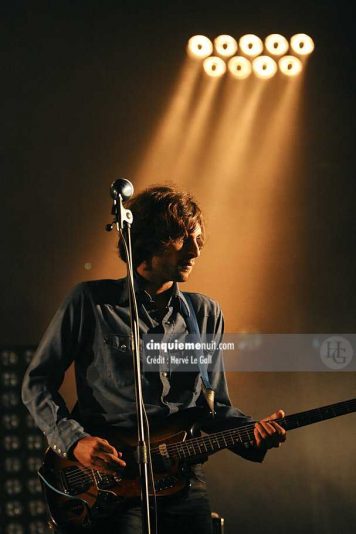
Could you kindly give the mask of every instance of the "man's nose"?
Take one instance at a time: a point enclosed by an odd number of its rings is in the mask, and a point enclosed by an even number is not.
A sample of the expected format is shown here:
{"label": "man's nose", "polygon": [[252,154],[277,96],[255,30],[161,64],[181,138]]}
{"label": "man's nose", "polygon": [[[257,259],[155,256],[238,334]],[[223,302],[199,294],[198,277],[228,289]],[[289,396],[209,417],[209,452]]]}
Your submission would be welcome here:
{"label": "man's nose", "polygon": [[188,252],[190,257],[192,258],[196,258],[200,256],[200,248],[198,243],[196,239],[194,238],[190,238],[187,244],[187,252]]}

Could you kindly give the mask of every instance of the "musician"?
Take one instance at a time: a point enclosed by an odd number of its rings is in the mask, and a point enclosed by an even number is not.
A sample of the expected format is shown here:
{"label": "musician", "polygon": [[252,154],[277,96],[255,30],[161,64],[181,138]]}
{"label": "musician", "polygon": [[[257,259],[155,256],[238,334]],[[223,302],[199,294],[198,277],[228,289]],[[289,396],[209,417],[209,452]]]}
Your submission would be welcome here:
{"label": "musician", "polygon": [[[120,471],[124,473],[125,458],[117,448],[105,438],[106,430],[136,430],[136,414],[134,380],[130,342],[130,322],[127,278],[117,280],[101,280],[82,283],[75,287],[58,310],[44,336],[24,378],[22,394],[24,403],[45,435],[52,450],[61,457],[75,460],[84,466],[109,473]],[[211,334],[219,342],[223,332],[223,318],[219,303],[199,293],[183,294],[178,284],[187,281],[204,244],[205,230],[201,209],[190,194],[167,186],[150,187],[126,203],[133,214],[132,241],[135,276],[135,288],[140,320],[140,334],[162,333],[173,338],[189,331],[189,316],[194,315],[202,335]],[[194,406],[208,407],[207,390],[202,385],[201,373],[198,368],[193,372],[143,372],[142,385],[146,410],[152,425],[160,421],[164,426],[175,413],[185,414]],[[158,533],[188,532],[211,533],[210,509],[203,471],[200,464],[191,467],[188,474],[191,485],[187,491],[162,499],[158,507]],[[215,414],[214,421],[233,421],[237,424],[244,424],[253,420],[231,405],[225,377],[221,369],[221,354],[216,350],[209,379],[215,395],[214,408]],[[128,500],[109,518],[100,519],[88,532],[117,532],[130,534],[141,532],[140,503]],[[277,422],[261,420],[254,425],[255,445],[247,451],[235,446],[234,452],[254,461],[262,461],[267,449],[279,446],[285,439],[285,431]],[[78,401],[72,414],[58,392],[66,370],[74,360]],[[285,415],[280,410],[265,419],[273,420]],[[119,242],[119,254],[125,262],[123,243]],[[60,532],[73,532],[70,527]]]}

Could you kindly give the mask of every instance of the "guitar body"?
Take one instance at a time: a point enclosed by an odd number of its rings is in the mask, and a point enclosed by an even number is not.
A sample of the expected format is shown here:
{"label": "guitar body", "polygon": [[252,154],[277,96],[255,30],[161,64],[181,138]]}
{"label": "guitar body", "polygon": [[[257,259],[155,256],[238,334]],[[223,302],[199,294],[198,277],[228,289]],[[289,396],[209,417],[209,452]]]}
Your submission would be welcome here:
{"label": "guitar body", "polygon": [[[46,451],[43,464],[39,473],[49,514],[52,522],[59,527],[81,527],[90,526],[92,520],[109,515],[114,508],[122,501],[129,499],[139,499],[141,491],[141,482],[138,464],[136,460],[136,451],[137,437],[132,433],[117,431],[99,435],[105,438],[118,450],[122,452],[127,466],[111,476],[99,471],[86,468],[77,462],[59,456],[50,449]],[[181,416],[169,418],[173,421],[162,430],[151,431],[151,453],[155,490],[157,498],[173,495],[186,489],[189,485],[189,465],[185,462],[181,462],[177,456],[167,455],[167,447],[174,449],[176,444],[180,446],[199,433],[197,425],[193,424],[187,429],[182,428]],[[152,482],[150,479],[149,492],[153,496]],[[203,455],[194,462],[206,460]]]}

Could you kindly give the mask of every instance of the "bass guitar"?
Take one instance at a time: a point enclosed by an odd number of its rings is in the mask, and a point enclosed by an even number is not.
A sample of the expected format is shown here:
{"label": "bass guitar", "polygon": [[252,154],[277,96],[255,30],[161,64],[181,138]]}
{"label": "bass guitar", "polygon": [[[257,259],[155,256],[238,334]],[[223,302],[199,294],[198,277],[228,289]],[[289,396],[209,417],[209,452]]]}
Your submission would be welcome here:
{"label": "bass guitar", "polygon": [[[86,527],[98,518],[109,515],[123,500],[140,498],[140,480],[136,455],[136,436],[122,430],[100,436],[105,438],[122,453],[126,463],[126,467],[110,475],[98,470],[87,468],[75,461],[60,457],[50,449],[46,451],[43,464],[39,473],[50,518],[53,524],[59,527]],[[150,488],[150,495],[154,494],[159,498],[167,497],[183,490],[189,485],[189,466],[206,460],[209,455],[227,448],[250,448],[254,446],[254,422],[203,435],[199,434],[198,409],[193,408],[184,412],[183,419],[181,413],[169,418],[164,430],[158,430],[152,433],[150,443],[153,479]],[[286,416],[275,421],[288,431],[356,411],[356,399],[349,400]]]}

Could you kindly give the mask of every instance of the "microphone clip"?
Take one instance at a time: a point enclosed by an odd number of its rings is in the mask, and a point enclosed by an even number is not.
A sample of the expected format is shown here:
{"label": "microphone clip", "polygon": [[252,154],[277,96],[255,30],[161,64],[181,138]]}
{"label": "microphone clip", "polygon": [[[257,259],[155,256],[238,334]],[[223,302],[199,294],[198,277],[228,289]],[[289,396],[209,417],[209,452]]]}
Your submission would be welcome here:
{"label": "microphone clip", "polygon": [[131,210],[127,209],[123,206],[123,201],[121,195],[118,195],[118,198],[113,198],[113,204],[111,212],[114,216],[113,221],[105,226],[105,230],[109,232],[116,226],[118,231],[123,230],[125,224],[130,227],[133,220],[133,216]]}

